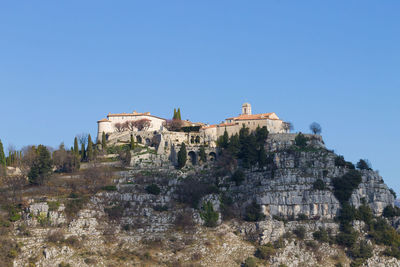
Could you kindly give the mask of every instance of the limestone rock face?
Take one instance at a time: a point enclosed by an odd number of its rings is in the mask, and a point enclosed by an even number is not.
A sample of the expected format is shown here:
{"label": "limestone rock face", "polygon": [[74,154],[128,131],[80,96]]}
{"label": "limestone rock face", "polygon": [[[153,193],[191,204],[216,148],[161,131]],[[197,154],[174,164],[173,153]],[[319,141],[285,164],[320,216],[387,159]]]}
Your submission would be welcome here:
{"label": "limestone rock face", "polygon": [[[311,218],[319,218],[332,219],[337,215],[341,205],[334,195],[332,184],[332,180],[345,174],[349,169],[335,166],[336,154],[324,148],[322,140],[316,138],[313,145],[304,151],[294,149],[290,140],[279,140],[266,145],[270,150],[283,149],[270,154],[270,164],[262,171],[247,171],[246,179],[239,187],[231,183],[232,195],[238,205],[242,210],[254,200],[263,207],[264,214],[270,218],[274,216],[293,217],[303,214]],[[358,208],[364,199],[369,205],[376,216],[380,216],[387,205],[393,205],[394,198],[378,173],[371,170],[361,170],[362,181],[357,189],[353,193],[349,203]],[[314,182],[319,179],[326,185],[323,190],[314,189]]]}

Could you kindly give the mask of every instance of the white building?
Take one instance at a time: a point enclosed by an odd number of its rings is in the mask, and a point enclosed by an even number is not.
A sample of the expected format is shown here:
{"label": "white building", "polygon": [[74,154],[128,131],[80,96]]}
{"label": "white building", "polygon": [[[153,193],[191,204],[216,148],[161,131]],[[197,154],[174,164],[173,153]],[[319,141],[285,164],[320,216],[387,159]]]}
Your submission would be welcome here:
{"label": "white building", "polygon": [[97,140],[101,142],[102,133],[109,134],[117,132],[116,124],[122,124],[128,121],[135,121],[143,119],[146,119],[150,121],[150,127],[146,131],[159,131],[163,129],[163,125],[166,120],[162,118],[151,115],[150,112],[138,113],[135,111],[132,113],[119,113],[113,114],[109,113],[106,118],[98,121],[98,129]]}

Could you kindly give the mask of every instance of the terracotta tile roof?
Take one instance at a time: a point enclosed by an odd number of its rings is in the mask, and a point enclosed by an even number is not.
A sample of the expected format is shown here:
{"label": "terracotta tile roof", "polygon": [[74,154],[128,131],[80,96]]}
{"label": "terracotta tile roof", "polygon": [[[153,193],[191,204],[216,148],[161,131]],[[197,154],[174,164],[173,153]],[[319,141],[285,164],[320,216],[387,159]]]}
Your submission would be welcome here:
{"label": "terracotta tile roof", "polygon": [[139,113],[135,111],[132,113],[110,113],[106,116],[109,117],[115,117],[128,116],[126,117],[132,116],[130,117],[139,116],[147,116],[157,118],[162,120],[166,120],[166,119],[152,115],[151,116],[150,112]]}
{"label": "terracotta tile roof", "polygon": [[263,114],[246,115],[240,115],[237,117],[228,118],[227,120],[263,120],[263,119],[278,120],[275,118],[271,118],[270,116],[274,113],[261,113]]}
{"label": "terracotta tile roof", "polygon": [[217,127],[220,127],[233,126],[237,125],[237,123],[220,123],[222,124],[218,124]]}
{"label": "terracotta tile roof", "polygon": [[204,126],[200,129],[204,129],[215,128],[218,126],[216,125],[207,125],[209,126]]}
{"label": "terracotta tile roof", "polygon": [[108,119],[104,118],[98,121],[99,122],[110,122]]}

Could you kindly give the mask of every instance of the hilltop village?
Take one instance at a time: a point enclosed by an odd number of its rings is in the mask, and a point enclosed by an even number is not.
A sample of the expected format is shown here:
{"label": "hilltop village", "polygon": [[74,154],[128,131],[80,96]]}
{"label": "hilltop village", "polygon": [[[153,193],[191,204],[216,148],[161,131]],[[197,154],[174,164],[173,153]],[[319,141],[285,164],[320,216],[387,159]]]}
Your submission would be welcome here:
{"label": "hilltop village", "polygon": [[119,113],[115,114],[109,113],[107,117],[98,121],[97,143],[101,143],[104,134],[108,144],[122,144],[131,141],[151,147],[155,148],[156,152],[164,161],[169,160],[175,164],[177,160],[176,153],[181,144],[185,142],[188,153],[188,162],[194,165],[198,162],[199,156],[198,154],[201,146],[205,148],[208,159],[213,160],[216,156],[217,141],[219,137],[223,136],[226,131],[229,136],[237,134],[244,127],[254,132],[257,128],[266,127],[269,133],[275,134],[282,133],[289,133],[290,130],[289,123],[282,121],[274,112],[270,113],[252,114],[252,109],[250,103],[243,103],[241,112],[238,116],[228,118],[222,123],[213,125],[209,125],[202,123],[196,123],[186,120],[181,120],[179,111],[179,117],[175,117],[171,120],[158,117],[150,114],[150,112],[139,113],[135,111],[131,113]]}
{"label": "hilltop village", "polygon": [[74,144],[69,150],[62,144],[54,151],[44,145],[30,146],[5,156],[0,141],[0,239],[0,265],[24,267],[119,266],[237,266],[252,267],[263,266],[284,267],[313,266],[347,267],[366,266],[375,267],[400,266],[400,209],[395,206],[396,193],[385,184],[383,179],[367,160],[361,158],[355,165],[325,146],[318,123],[310,124],[311,134],[291,133],[292,125],[283,121],[274,113],[253,114],[250,103],[244,103],[240,115],[227,118],[220,124],[210,125],[181,119],[180,109],[175,110],[172,120],[151,115],[149,112],[109,114],[98,122],[97,138],[93,141],[90,135],[81,134],[75,137]]}

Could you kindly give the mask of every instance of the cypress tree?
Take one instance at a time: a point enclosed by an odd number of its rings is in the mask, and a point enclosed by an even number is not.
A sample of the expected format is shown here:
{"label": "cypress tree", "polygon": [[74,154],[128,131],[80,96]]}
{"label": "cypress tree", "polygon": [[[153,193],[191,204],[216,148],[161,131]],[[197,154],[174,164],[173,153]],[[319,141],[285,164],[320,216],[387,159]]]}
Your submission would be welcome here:
{"label": "cypress tree", "polygon": [[130,148],[132,151],[135,147],[135,145],[133,135],[131,135],[130,142]]}
{"label": "cypress tree", "polygon": [[104,131],[103,130],[102,137],[102,148],[103,150],[106,149],[106,136]]}
{"label": "cypress tree", "polygon": [[75,137],[74,142],[74,147],[73,151],[75,155],[79,157],[79,149],[77,137]]}
{"label": "cypress tree", "polygon": [[86,159],[86,155],[85,146],[83,142],[81,145],[81,151],[80,155],[81,157],[81,161],[84,161]]}
{"label": "cypress tree", "polygon": [[87,158],[87,160],[90,161],[93,159],[93,145],[90,133],[88,136],[88,137],[87,154],[86,152]]}
{"label": "cypress tree", "polygon": [[6,163],[6,159],[4,151],[3,145],[0,139],[0,166],[4,167],[5,169]]}
{"label": "cypress tree", "polygon": [[204,164],[207,160],[207,159],[204,146],[202,144],[200,147],[199,154],[200,159]]}
{"label": "cypress tree", "polygon": [[177,119],[180,120],[181,120],[181,113],[180,108],[178,108],[177,115]]}
{"label": "cypress tree", "polygon": [[180,169],[184,167],[186,163],[187,158],[187,154],[186,147],[185,143],[182,142],[181,147],[178,153],[178,168]]}
{"label": "cypress tree", "polygon": [[177,119],[177,115],[176,108],[174,108],[173,120]]}

